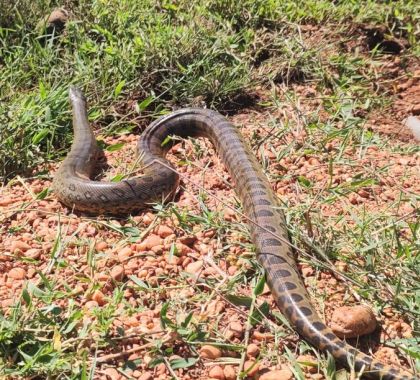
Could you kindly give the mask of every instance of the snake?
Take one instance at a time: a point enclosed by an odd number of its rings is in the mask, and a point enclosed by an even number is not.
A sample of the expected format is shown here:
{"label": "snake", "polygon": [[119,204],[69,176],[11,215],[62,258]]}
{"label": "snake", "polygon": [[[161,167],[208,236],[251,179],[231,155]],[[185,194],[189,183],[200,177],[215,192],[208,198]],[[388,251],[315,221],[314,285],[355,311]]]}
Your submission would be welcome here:
{"label": "snake", "polygon": [[174,196],[181,179],[175,168],[165,157],[169,149],[179,141],[171,136],[187,137],[205,137],[211,141],[219,157],[226,167],[234,183],[234,188],[241,202],[249,226],[252,242],[256,249],[258,260],[265,272],[266,280],[276,304],[300,336],[319,350],[330,353],[336,361],[373,379],[394,380],[409,380],[415,378],[398,368],[392,368],[363,353],[339,338],[323,321],[313,307],[297,266],[295,252],[290,241],[284,213],[274,192],[256,157],[251,151],[239,130],[222,115],[210,109],[184,108],[162,116],[150,124],[140,136],[137,147],[143,171],[141,176],[122,180],[118,182],[95,181],[91,179],[100,150],[88,121],[86,98],[78,87],[70,86],[69,97],[72,108],[74,137],[70,151],[62,162],[53,179],[53,188],[56,195],[63,204],[73,209],[92,214],[126,214],[150,207],[153,203]]}

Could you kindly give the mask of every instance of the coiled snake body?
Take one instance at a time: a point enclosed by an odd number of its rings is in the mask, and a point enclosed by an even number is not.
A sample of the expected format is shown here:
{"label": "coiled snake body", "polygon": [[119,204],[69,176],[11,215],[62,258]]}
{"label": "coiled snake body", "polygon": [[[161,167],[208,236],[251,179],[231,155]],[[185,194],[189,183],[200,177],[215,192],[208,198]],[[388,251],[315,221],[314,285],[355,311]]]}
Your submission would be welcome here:
{"label": "coiled snake body", "polygon": [[89,180],[98,150],[95,138],[88,124],[86,103],[81,91],[73,87],[70,91],[70,99],[73,109],[74,141],[70,152],[61,165],[54,179],[54,190],[60,200],[69,207],[92,213],[125,213],[147,207],[150,203],[174,193],[180,178],[165,157],[171,144],[162,144],[168,136],[175,135],[182,137],[206,137],[211,141],[227,168],[235,184],[235,189],[243,204],[246,216],[249,217],[252,240],[256,247],[259,261],[265,269],[268,283],[278,307],[293,325],[300,335],[317,348],[331,353],[333,357],[345,365],[350,366],[372,378],[409,380],[413,377],[404,374],[398,369],[387,367],[342,341],[327,327],[317,314],[309,301],[309,297],[300,277],[293,252],[290,246],[284,216],[278,205],[277,199],[253,154],[248,149],[237,129],[217,112],[203,109],[182,109],[161,118],[151,124],[143,133],[138,144],[138,149],[141,154],[141,161],[145,168],[143,176],[118,182],[98,182]]}

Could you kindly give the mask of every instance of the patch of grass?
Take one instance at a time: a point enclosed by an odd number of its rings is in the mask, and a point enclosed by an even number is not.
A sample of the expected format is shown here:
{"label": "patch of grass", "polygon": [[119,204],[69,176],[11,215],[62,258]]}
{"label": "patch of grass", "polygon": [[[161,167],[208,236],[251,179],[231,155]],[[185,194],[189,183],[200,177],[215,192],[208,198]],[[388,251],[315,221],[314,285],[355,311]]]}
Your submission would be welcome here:
{"label": "patch of grass", "polygon": [[[252,86],[269,77],[286,81],[316,76],[313,49],[307,49],[302,41],[298,23],[332,22],[341,24],[345,21],[385,23],[392,32],[405,34],[414,46],[416,38],[414,2],[381,3],[378,9],[377,2],[339,2],[333,6],[328,1],[296,3],[285,1],[229,2],[213,0],[198,4],[182,1],[178,3],[128,0],[120,1],[67,1],[63,4],[70,12],[70,20],[63,35],[43,35],[37,24],[58,3],[53,1],[1,3],[2,14],[0,21],[0,122],[7,127],[0,130],[0,176],[4,179],[61,154],[60,148],[68,145],[71,140],[70,116],[66,92],[70,84],[77,84],[85,90],[91,110],[91,119],[97,127],[106,127],[110,134],[115,132],[119,120],[131,128],[144,124],[144,111],[135,106],[150,96],[153,100],[148,110],[158,110],[166,103],[206,105],[224,111],[240,108],[252,101]],[[259,75],[253,68],[255,63],[268,56],[272,58],[269,67]]]}

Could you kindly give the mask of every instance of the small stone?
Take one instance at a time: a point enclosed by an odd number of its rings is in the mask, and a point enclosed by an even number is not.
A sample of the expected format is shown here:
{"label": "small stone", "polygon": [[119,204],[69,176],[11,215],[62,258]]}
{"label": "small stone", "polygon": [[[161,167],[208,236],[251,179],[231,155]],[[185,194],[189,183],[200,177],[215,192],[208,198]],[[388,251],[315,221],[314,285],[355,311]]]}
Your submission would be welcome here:
{"label": "small stone", "polygon": [[53,25],[60,28],[63,28],[68,19],[68,12],[64,9],[60,8],[62,9],[57,9],[53,10],[49,16],[48,15],[47,23],[51,25]]}
{"label": "small stone", "polygon": [[119,372],[115,369],[111,367],[105,369],[104,374],[105,374],[107,379],[111,380],[120,379],[121,376],[120,376]]}
{"label": "small stone", "polygon": [[270,333],[263,333],[257,330],[253,332],[253,338],[257,340],[258,341],[270,341],[274,340],[274,335]]}
{"label": "small stone", "polygon": [[0,199],[0,206],[8,206],[10,204],[15,202],[15,200],[9,197],[5,197],[7,198]]}
{"label": "small stone", "polygon": [[377,328],[377,322],[375,316],[370,308],[366,306],[361,305],[359,306],[345,306],[338,308],[335,310],[331,319],[331,328],[336,335],[342,338],[352,338],[372,333]]}
{"label": "small stone", "polygon": [[233,366],[229,365],[226,365],[223,370],[225,378],[225,380],[236,380],[236,372]]}
{"label": "small stone", "polygon": [[288,369],[282,369],[280,370],[275,370],[264,373],[259,379],[260,380],[289,380],[293,379],[293,372]]}
{"label": "small stone", "polygon": [[256,375],[259,369],[259,363],[254,361],[255,360],[249,360],[244,362],[244,371],[248,374],[246,375],[251,377],[255,375]]}
{"label": "small stone", "polygon": [[1,308],[6,309],[13,305],[14,304],[14,300],[9,298],[10,299],[6,299],[2,301],[1,302]]}
{"label": "small stone", "polygon": [[191,252],[192,251],[190,247],[189,246],[182,243],[177,243],[176,246],[176,250],[178,255],[180,256],[184,256]]}
{"label": "small stone", "polygon": [[229,270],[227,271],[230,276],[234,276],[238,270],[238,267],[236,266],[231,266],[227,269]]}
{"label": "small stone", "polygon": [[198,260],[198,261],[188,264],[186,268],[185,269],[186,272],[188,273],[197,275],[201,270],[203,267],[204,262],[202,260]]}
{"label": "small stone", "polygon": [[92,296],[92,300],[96,302],[99,306],[103,306],[106,302],[105,303],[104,295],[100,290],[96,290],[93,294]]}
{"label": "small stone", "polygon": [[213,360],[218,358],[221,357],[221,353],[222,354],[220,349],[214,346],[208,345],[204,345],[200,350],[200,356],[203,358],[207,359],[211,359]]}
{"label": "small stone", "polygon": [[145,250],[150,250],[154,247],[157,246],[162,245],[163,241],[158,235],[152,234],[150,235],[140,244],[144,246]]}
{"label": "small stone", "polygon": [[158,228],[157,233],[161,238],[165,238],[173,234],[174,232],[171,228],[165,225],[160,225]]}
{"label": "small stone", "polygon": [[102,241],[100,242],[99,242],[95,245],[95,249],[100,252],[106,250],[108,248],[108,244],[106,242]]}
{"label": "small stone", "polygon": [[30,248],[32,249],[28,249],[25,253],[24,251],[24,256],[28,258],[33,259],[35,260],[39,258],[41,254],[41,250],[36,248]]}
{"label": "small stone", "polygon": [[17,280],[23,280],[26,276],[26,272],[23,268],[19,268],[12,268],[8,273],[8,277]]}
{"label": "small stone", "polygon": [[[145,372],[147,373],[144,373],[138,377],[138,380],[153,380],[153,375],[149,372]],[[136,372],[135,370],[134,374]]]}
{"label": "small stone", "polygon": [[111,277],[116,281],[121,281],[124,277],[125,272],[123,266],[118,265],[114,267],[113,267],[111,271]]}
{"label": "small stone", "polygon": [[10,248],[11,252],[13,253],[17,250],[23,251],[23,252],[28,250],[32,247],[30,245],[25,242],[17,240],[12,242]]}
{"label": "small stone", "polygon": [[219,366],[213,366],[209,371],[209,376],[212,378],[220,380],[225,380],[225,377],[223,369]]}
{"label": "small stone", "polygon": [[158,364],[155,368],[157,376],[158,375],[163,375],[167,373],[167,368],[165,364],[166,363],[162,363]]}
{"label": "small stone", "polygon": [[194,244],[194,242],[198,239],[194,236],[184,236],[179,239],[180,243],[184,244],[185,245],[190,246]]}
{"label": "small stone", "polygon": [[242,336],[244,329],[241,323],[235,321],[230,323],[229,328],[233,333],[236,337],[240,338]]}
{"label": "small stone", "polygon": [[302,271],[302,276],[306,278],[307,277],[313,276],[315,272],[313,268],[309,266],[302,266],[301,273]]}
{"label": "small stone", "polygon": [[132,251],[130,247],[123,247],[118,253],[118,258],[120,262],[124,262],[124,261],[128,260],[128,258],[132,255]]}
{"label": "small stone", "polygon": [[85,307],[90,310],[91,309],[95,308],[99,306],[97,302],[92,300],[90,301],[89,301],[85,303]]}
{"label": "small stone", "polygon": [[246,352],[248,357],[253,358],[257,357],[260,351],[259,347],[256,344],[252,343],[250,344],[249,344],[247,348],[247,352]]}

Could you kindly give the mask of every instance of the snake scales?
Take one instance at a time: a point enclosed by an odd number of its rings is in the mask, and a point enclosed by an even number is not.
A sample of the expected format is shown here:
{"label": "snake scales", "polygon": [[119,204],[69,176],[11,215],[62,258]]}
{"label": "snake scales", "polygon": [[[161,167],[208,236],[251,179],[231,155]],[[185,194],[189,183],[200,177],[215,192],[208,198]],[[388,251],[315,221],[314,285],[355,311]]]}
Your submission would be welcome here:
{"label": "snake scales", "polygon": [[206,137],[212,142],[234,181],[236,191],[242,202],[245,214],[249,218],[252,240],[256,247],[259,261],[265,269],[268,283],[278,307],[293,325],[300,335],[317,348],[331,353],[333,357],[348,367],[352,366],[358,371],[363,371],[365,376],[386,380],[397,379],[408,380],[414,378],[404,374],[398,369],[387,367],[342,341],[327,327],[317,314],[310,302],[308,294],[300,278],[292,249],[289,243],[287,230],[283,213],[278,207],[278,201],[253,154],[248,149],[237,129],[217,112],[203,109],[182,109],[161,118],[151,124],[143,133],[138,144],[138,149],[141,154],[141,161],[145,168],[143,176],[115,183],[93,181],[89,178],[94,167],[98,149],[95,138],[88,124],[85,98],[79,89],[72,87],[69,92],[73,111],[74,140],[71,150],[56,174],[54,180],[54,190],[60,200],[69,207],[92,213],[125,213],[147,207],[150,203],[171,195],[177,187],[180,178],[165,157],[171,144],[162,144],[168,136],[175,135],[182,137]]}

